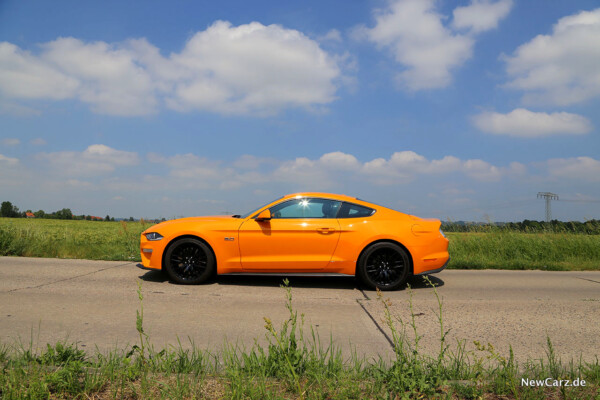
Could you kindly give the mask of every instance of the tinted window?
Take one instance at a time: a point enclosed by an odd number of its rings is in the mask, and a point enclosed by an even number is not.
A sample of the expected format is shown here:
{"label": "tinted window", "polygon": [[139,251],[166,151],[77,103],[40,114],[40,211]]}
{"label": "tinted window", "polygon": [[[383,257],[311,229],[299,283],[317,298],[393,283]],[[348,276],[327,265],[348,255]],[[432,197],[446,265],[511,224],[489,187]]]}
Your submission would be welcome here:
{"label": "tinted window", "polygon": [[273,219],[284,218],[335,218],[342,202],[325,199],[315,198],[301,198],[284,202],[270,208],[271,215]]}
{"label": "tinted window", "polygon": [[344,202],[342,205],[337,218],[352,218],[367,217],[372,215],[376,210],[366,207],[355,204],[349,203]]}

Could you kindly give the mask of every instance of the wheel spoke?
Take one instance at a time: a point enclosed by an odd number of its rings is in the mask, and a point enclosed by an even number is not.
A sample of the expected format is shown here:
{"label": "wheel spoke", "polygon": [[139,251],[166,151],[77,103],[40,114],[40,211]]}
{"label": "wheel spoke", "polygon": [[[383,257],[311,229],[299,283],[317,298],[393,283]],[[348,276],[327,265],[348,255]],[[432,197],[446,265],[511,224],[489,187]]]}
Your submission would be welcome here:
{"label": "wheel spoke", "polygon": [[365,265],[365,271],[369,278],[376,284],[380,286],[393,286],[403,279],[406,266],[406,262],[401,254],[392,248],[382,248],[374,251],[368,258]]}
{"label": "wheel spoke", "polygon": [[202,249],[196,245],[187,243],[175,248],[170,258],[173,271],[177,277],[185,281],[190,281],[198,278],[206,269],[208,265],[206,255]]}

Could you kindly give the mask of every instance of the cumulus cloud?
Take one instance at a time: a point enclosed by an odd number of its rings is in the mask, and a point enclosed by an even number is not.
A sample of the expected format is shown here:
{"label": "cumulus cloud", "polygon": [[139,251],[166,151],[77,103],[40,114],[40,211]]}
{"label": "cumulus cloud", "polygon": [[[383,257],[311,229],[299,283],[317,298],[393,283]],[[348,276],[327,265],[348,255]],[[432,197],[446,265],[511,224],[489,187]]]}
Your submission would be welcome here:
{"label": "cumulus cloud", "polygon": [[552,33],[548,35],[539,35],[518,47],[512,56],[504,56],[507,72],[511,79],[506,85],[509,88],[525,91],[523,102],[530,104],[550,104],[563,106],[582,102],[600,95],[600,8],[592,11],[584,11],[562,18],[553,26]]}
{"label": "cumulus cloud", "polygon": [[[514,162],[507,165],[496,165],[485,160],[461,158],[451,155],[431,159],[413,151],[398,151],[379,158],[362,160],[352,154],[336,151],[318,156],[276,160],[247,155],[233,162],[191,154],[147,154],[147,161],[154,164],[140,168],[134,167],[140,162],[138,154],[94,144],[81,152],[40,153],[36,162],[21,163],[18,159],[0,155],[0,184],[21,193],[17,204],[28,204],[28,196],[44,204],[25,206],[32,209],[56,201],[57,207],[64,207],[64,199],[69,198],[69,207],[79,212],[98,214],[94,209],[105,209],[107,202],[111,205],[110,215],[171,215],[174,206],[178,215],[198,215],[222,212],[226,210],[244,211],[282,194],[297,191],[319,191],[345,193],[371,199],[376,202],[425,216],[434,215],[444,218],[450,215],[454,206],[462,206],[468,218],[474,218],[481,201],[485,210],[495,210],[485,199],[505,194],[507,189],[535,201],[531,186],[532,182],[543,183],[547,188],[568,198],[568,191],[586,189],[586,195],[596,198],[600,174],[600,160],[590,157],[559,158],[525,164]],[[516,217],[512,210],[502,218],[531,218],[524,210]],[[126,199],[121,208],[114,202],[116,198]]]}
{"label": "cumulus cloud", "polygon": [[162,103],[173,110],[182,111],[198,110],[228,114],[270,115],[286,108],[302,108],[309,109],[325,105],[335,100],[339,82],[343,81],[339,58],[322,50],[318,43],[298,31],[277,25],[263,25],[257,22],[236,26],[224,21],[217,21],[205,30],[197,33],[188,40],[181,52],[163,56],[159,49],[144,39],[131,39],[121,43],[87,42],[74,38],[60,38],[41,45],[41,54],[34,55],[6,42],[0,43],[0,98],[17,99],[77,99],[90,105],[92,111],[103,114],[132,116],[149,114],[157,111]]}
{"label": "cumulus cloud", "polygon": [[553,135],[566,134],[576,135],[589,133],[592,128],[590,121],[585,117],[575,114],[564,112],[557,112],[549,114],[542,112],[533,112],[522,108],[514,110],[507,114],[503,114],[495,112],[484,112],[472,117],[473,124],[479,129],[484,132],[501,135],[506,135],[518,137],[541,137]]}
{"label": "cumulus cloud", "polygon": [[453,12],[453,16],[452,27],[459,29],[469,29],[472,33],[477,33],[497,28],[499,21],[507,16],[511,9],[513,4],[512,0],[502,0],[494,2],[487,0],[473,0],[471,4],[467,6],[457,7]]}
{"label": "cumulus cloud", "polygon": [[389,160],[379,158],[365,163],[363,167],[364,172],[374,177],[376,181],[382,184],[386,184],[405,183],[413,181],[418,175],[437,175],[458,172],[463,174],[471,178],[481,181],[497,181],[503,176],[503,170],[484,161],[477,159],[462,160],[453,156],[446,156],[440,159],[434,160],[429,160],[425,157],[412,151],[394,152]]}
{"label": "cumulus cloud", "polygon": [[182,52],[171,57],[173,61],[184,68],[187,73],[186,79],[177,84],[174,96],[170,98],[169,105],[176,109],[201,109],[227,113],[246,113],[250,112],[271,113],[286,107],[303,107],[329,103],[335,99],[336,87],[332,81],[340,75],[340,71],[334,59],[321,49],[318,44],[298,31],[284,28],[278,25],[265,26],[257,22],[235,27],[224,21],[217,21],[206,30],[195,34],[187,43]]}
{"label": "cumulus cloud", "polygon": [[11,166],[17,165],[19,162],[20,161],[16,158],[13,158],[5,156],[1,154],[0,155],[0,165],[4,165]]}
{"label": "cumulus cloud", "polygon": [[117,150],[102,144],[95,144],[90,146],[85,150],[81,152],[67,151],[48,153],[40,153],[37,158],[44,162],[64,176],[88,176],[108,174],[113,172],[118,167],[132,166],[139,164],[139,157],[137,153]]}
{"label": "cumulus cloud", "polygon": [[[470,5],[455,9],[453,24],[443,25],[445,17],[436,12],[435,0],[396,0],[390,2],[386,10],[377,10],[375,14],[376,25],[371,28],[359,27],[359,32],[380,48],[387,49],[405,69],[396,76],[398,82],[404,87],[412,91],[442,88],[450,84],[452,80],[451,70],[464,64],[471,56],[476,34],[496,27],[499,20],[506,16],[513,2],[507,0],[501,0],[496,2],[473,0]],[[469,29],[465,34],[456,31]]]}
{"label": "cumulus cloud", "polygon": [[596,182],[600,182],[600,161],[590,157],[577,157],[573,158],[565,158],[551,159],[547,161],[546,166],[550,177],[552,177],[579,181]]}
{"label": "cumulus cloud", "polygon": [[17,138],[4,138],[6,139],[2,139],[1,143],[5,146],[16,146],[20,144],[20,140]]}
{"label": "cumulus cloud", "polygon": [[41,58],[55,66],[63,73],[78,80],[79,84],[77,96],[80,100],[91,105],[93,111],[104,114],[119,115],[142,115],[154,112],[157,104],[154,94],[154,85],[152,77],[144,67],[138,64],[137,56],[134,52],[119,45],[111,45],[102,41],[89,43],[73,38],[61,38],[42,45],[43,51]]}
{"label": "cumulus cloud", "polygon": [[208,188],[233,189],[249,185],[285,185],[291,188],[310,188],[314,190],[329,190],[343,186],[345,182],[367,182],[376,186],[385,186],[409,183],[421,177],[430,176],[441,176],[456,173],[477,181],[490,182],[523,170],[525,166],[515,163],[507,167],[499,167],[477,159],[462,160],[453,156],[430,160],[423,156],[412,151],[395,152],[388,158],[379,158],[362,162],[351,154],[337,151],[324,154],[318,158],[299,157],[287,160],[264,159],[252,156],[244,156],[225,167],[221,161],[209,159],[192,154],[182,154],[166,157],[152,153],[147,156],[150,162],[163,164],[167,167],[169,180],[160,184],[189,189]]}
{"label": "cumulus cloud", "polygon": [[342,40],[342,36],[339,30],[335,29],[331,29],[324,35],[319,37],[319,41],[325,42],[323,41],[336,42],[341,42]]}
{"label": "cumulus cloud", "polygon": [[26,99],[50,99],[59,100],[73,97],[79,86],[78,80],[63,73],[42,58],[29,53],[8,42],[0,42],[0,93],[9,98]]}

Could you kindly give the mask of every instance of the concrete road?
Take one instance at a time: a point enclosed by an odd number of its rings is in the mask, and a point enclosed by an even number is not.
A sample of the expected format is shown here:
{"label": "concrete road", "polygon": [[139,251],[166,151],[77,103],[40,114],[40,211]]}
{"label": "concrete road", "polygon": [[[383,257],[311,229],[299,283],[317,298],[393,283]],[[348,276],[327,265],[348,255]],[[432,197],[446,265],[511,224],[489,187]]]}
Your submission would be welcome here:
{"label": "concrete road", "polygon": [[[161,273],[137,269],[136,263],[0,257],[0,344],[33,343],[35,348],[61,340],[78,342],[79,346],[92,351],[97,347],[102,351],[130,346],[137,342],[136,313],[140,305],[137,294],[137,282],[142,282],[144,297],[144,326],[154,346],[176,345],[179,338],[185,347],[192,341],[199,347],[218,351],[226,341],[248,348],[256,341],[265,344],[263,317],[269,317],[277,329],[286,317],[285,292],[279,287],[282,277],[246,276],[221,276],[213,283],[197,286],[174,285]],[[475,351],[474,341],[493,344],[500,354],[507,355],[510,343],[519,361],[545,355],[546,336],[550,337],[558,354],[565,360],[582,357],[590,361],[600,353],[600,272],[484,271],[462,271],[448,270],[431,277],[443,302],[443,321],[450,349],[455,349],[457,340],[463,340],[472,357],[486,357],[485,353]],[[290,277],[295,308],[305,315],[307,334],[312,324],[326,346],[331,337],[347,356],[353,344],[358,354],[371,358],[380,355],[386,358],[393,356],[389,329],[385,326],[383,308],[375,292],[359,289],[353,277]],[[439,351],[440,328],[437,317],[438,307],[434,291],[419,277],[410,280],[412,289],[385,293],[394,314],[405,322],[410,322],[409,301],[411,297],[422,350],[434,355]]]}

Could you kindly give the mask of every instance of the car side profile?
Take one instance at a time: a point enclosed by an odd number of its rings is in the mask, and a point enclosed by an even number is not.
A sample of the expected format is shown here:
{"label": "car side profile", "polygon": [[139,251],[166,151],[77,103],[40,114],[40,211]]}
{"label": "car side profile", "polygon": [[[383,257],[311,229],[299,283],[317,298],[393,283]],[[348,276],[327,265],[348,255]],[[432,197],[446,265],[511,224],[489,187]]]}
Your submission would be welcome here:
{"label": "car side profile", "polygon": [[141,268],[166,271],[174,282],[185,284],[199,284],[216,274],[247,273],[274,273],[317,274],[331,273],[357,276],[369,289],[394,290],[402,286],[409,276],[435,273],[444,269],[449,259],[448,242],[440,228],[441,222],[436,219],[423,219],[345,195],[309,192],[287,195],[244,215],[199,217],[185,218],[163,222],[146,229],[141,235]]}

